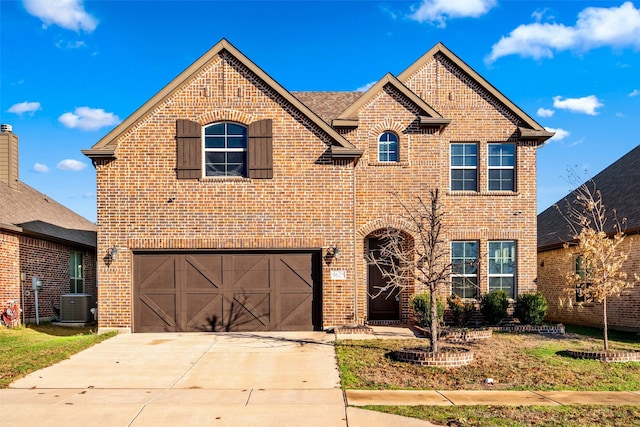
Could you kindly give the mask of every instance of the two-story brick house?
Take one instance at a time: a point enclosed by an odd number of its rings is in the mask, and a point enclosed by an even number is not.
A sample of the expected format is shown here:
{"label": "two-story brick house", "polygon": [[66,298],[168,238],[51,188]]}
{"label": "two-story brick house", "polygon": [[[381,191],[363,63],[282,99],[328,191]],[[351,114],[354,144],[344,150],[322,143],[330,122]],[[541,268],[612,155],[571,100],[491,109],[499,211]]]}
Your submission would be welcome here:
{"label": "two-story brick house", "polygon": [[367,289],[384,286],[379,275],[366,263],[367,252],[376,250],[380,231],[390,227],[405,229],[400,207],[390,195],[392,191],[407,199],[429,188],[441,188],[448,221],[453,260],[478,267],[459,272],[478,287],[460,287],[454,276],[454,291],[470,298],[499,287],[513,295],[536,290],[536,148],[551,135],[440,43],[396,77],[388,74],[366,92],[289,92],[227,41],[223,39],[84,154],[93,160],[97,173],[98,217],[98,253],[118,252],[114,262],[99,265],[99,328],[131,331],[268,330],[318,329],[370,322],[408,323],[408,293],[372,300]]}

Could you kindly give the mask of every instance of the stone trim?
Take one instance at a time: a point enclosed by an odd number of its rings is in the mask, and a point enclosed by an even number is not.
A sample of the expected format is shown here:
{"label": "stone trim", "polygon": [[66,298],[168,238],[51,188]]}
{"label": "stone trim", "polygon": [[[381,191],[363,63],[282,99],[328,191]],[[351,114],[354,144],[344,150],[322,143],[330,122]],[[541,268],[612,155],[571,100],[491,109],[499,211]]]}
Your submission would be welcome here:
{"label": "stone trim", "polygon": [[171,249],[213,249],[279,249],[305,249],[320,248],[326,245],[324,240],[319,238],[310,239],[306,238],[279,237],[267,238],[254,237],[250,239],[240,238],[227,239],[205,238],[196,237],[192,238],[168,238],[132,238],[127,241],[128,247],[132,250],[158,249],[162,250]]}

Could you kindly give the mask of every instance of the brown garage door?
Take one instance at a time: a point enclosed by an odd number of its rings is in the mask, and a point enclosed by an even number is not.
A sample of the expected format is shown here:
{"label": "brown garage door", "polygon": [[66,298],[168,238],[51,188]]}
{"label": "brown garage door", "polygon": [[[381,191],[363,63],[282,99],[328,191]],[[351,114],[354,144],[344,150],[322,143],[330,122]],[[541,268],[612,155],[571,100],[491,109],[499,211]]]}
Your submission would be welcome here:
{"label": "brown garage door", "polygon": [[312,330],[321,328],[321,273],[320,254],[315,252],[289,253],[136,253],[134,257],[134,332],[247,331],[290,330]]}

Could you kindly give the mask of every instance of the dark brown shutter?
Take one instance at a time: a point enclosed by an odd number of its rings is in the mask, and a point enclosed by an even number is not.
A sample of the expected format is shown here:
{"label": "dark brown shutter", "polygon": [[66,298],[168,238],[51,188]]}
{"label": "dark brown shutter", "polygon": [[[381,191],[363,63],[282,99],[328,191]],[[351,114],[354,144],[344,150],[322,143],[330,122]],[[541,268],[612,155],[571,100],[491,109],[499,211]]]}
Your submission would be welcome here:
{"label": "dark brown shutter", "polygon": [[176,123],[176,136],[177,158],[176,170],[178,179],[197,179],[202,177],[202,160],[201,126],[199,123],[182,119],[178,119]]}
{"label": "dark brown shutter", "polygon": [[273,178],[273,165],[272,142],[272,119],[264,119],[250,124],[248,128],[248,162],[249,178],[262,179],[269,179]]}

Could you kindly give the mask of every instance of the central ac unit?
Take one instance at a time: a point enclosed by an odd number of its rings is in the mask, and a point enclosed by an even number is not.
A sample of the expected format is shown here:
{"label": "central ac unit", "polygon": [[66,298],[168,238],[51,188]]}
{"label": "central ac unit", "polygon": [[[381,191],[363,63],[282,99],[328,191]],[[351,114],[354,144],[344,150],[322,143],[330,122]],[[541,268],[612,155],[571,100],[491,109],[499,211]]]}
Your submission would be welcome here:
{"label": "central ac unit", "polygon": [[92,316],[90,312],[91,306],[91,294],[65,294],[60,296],[60,322],[72,322],[85,323],[93,320]]}

